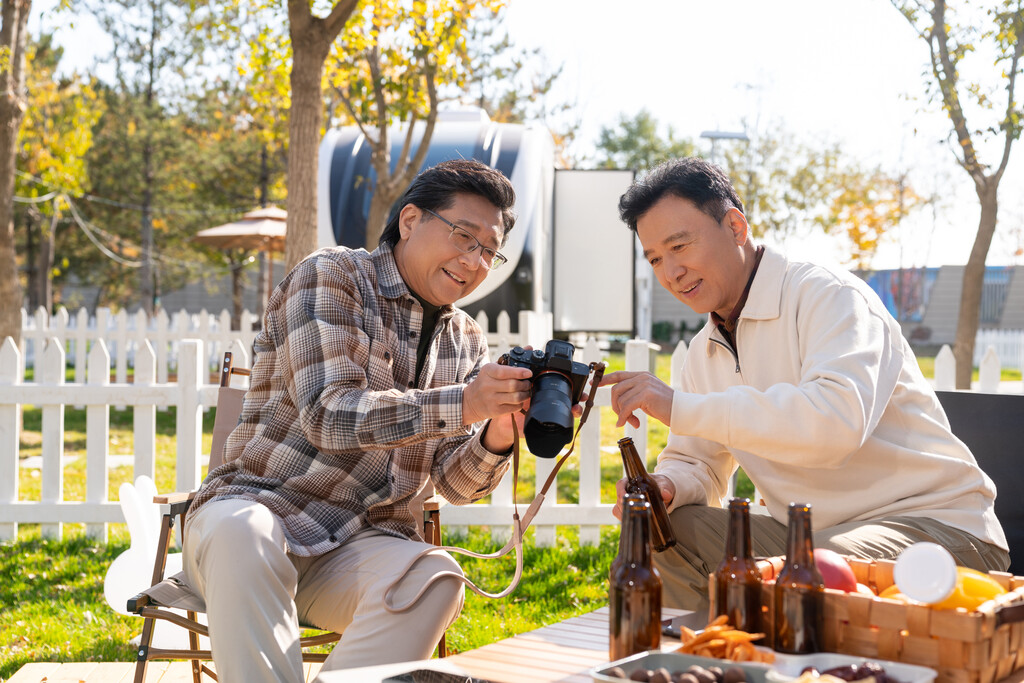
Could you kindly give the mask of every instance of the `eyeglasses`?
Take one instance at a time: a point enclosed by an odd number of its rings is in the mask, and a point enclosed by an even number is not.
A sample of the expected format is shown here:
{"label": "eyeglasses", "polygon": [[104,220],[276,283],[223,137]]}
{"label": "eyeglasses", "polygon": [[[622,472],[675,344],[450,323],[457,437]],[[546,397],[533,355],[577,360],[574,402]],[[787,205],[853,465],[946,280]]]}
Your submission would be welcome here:
{"label": "eyeglasses", "polygon": [[496,250],[485,246],[469,232],[429,209],[422,209],[443,222],[450,227],[449,241],[462,253],[471,253],[479,248],[482,254],[481,259],[487,270],[495,270],[507,262],[507,258]]}

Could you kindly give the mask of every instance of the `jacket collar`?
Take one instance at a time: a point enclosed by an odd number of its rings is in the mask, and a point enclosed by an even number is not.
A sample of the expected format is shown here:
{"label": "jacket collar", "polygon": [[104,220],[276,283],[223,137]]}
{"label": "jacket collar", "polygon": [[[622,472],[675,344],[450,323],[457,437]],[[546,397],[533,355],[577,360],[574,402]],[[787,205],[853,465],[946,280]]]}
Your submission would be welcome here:
{"label": "jacket collar", "polygon": [[755,276],[746,302],[740,314],[738,319],[769,320],[778,318],[781,314],[781,300],[783,284],[788,262],[783,254],[767,246]]}
{"label": "jacket collar", "polygon": [[[745,319],[754,320],[772,320],[780,317],[782,291],[788,260],[783,254],[765,245],[765,250],[757,269],[745,304],[739,315],[739,322]],[[707,332],[706,348],[709,355],[713,354],[717,345],[714,339],[721,336],[709,314],[705,328]]]}

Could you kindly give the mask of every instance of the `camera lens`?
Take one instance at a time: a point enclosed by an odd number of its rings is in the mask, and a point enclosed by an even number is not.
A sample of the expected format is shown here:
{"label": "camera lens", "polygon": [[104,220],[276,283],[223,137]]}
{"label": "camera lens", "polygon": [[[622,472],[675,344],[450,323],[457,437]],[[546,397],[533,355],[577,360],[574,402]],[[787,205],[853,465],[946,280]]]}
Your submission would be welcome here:
{"label": "camera lens", "polygon": [[556,372],[548,371],[537,376],[534,381],[530,407],[525,418],[524,433],[530,452],[539,457],[554,458],[571,439],[574,420],[572,413],[572,382],[565,376]]}

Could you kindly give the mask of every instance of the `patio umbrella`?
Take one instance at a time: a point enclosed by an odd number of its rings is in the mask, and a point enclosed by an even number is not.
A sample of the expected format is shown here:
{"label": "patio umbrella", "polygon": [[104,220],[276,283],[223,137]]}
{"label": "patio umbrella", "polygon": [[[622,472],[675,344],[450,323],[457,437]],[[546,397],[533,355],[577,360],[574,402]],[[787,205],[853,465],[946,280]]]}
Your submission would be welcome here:
{"label": "patio umbrella", "polygon": [[[283,253],[285,248],[287,214],[285,210],[271,206],[250,211],[237,221],[199,231],[192,239],[198,243],[217,248],[228,250],[235,249]],[[266,301],[272,292],[273,280],[269,271],[266,278]],[[273,266],[268,254],[267,260],[268,269]]]}
{"label": "patio umbrella", "polygon": [[221,249],[259,250],[273,252],[283,252],[285,244],[287,212],[277,207],[266,207],[247,212],[240,220],[200,231],[193,238],[196,242]]}

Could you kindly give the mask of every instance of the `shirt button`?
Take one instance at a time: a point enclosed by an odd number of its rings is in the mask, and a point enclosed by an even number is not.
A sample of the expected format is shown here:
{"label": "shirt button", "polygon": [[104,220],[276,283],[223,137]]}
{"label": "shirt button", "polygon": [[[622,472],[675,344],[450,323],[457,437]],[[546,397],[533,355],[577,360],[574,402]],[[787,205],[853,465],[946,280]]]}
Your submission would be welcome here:
{"label": "shirt button", "polygon": [[417,332],[415,331],[410,331],[409,333],[409,337],[411,338],[415,338],[417,336]]}
{"label": "shirt button", "polygon": [[385,360],[390,360],[391,356],[389,352],[386,351],[383,355]]}
{"label": "shirt button", "polygon": [[336,542],[337,539],[335,535],[333,534],[329,536],[329,541],[334,542]]}
{"label": "shirt button", "polygon": [[413,381],[409,381],[408,383],[408,387],[411,388],[415,388],[415,382]]}
{"label": "shirt button", "polygon": [[443,420],[439,420],[437,424],[438,428],[442,429],[446,426],[446,422]]}

